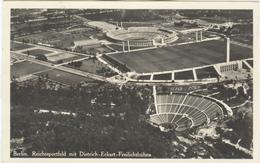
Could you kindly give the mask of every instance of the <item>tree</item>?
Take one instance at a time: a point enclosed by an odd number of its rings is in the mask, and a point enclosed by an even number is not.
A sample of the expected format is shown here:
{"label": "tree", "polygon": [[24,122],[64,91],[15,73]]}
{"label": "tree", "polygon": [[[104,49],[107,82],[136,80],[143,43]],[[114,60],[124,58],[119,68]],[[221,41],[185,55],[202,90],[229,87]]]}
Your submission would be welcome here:
{"label": "tree", "polygon": [[47,57],[45,55],[41,54],[37,56],[36,59],[44,61],[47,61]]}
{"label": "tree", "polygon": [[57,64],[59,64],[63,63],[63,60],[59,60],[58,59]]}
{"label": "tree", "polygon": [[197,22],[193,22],[191,25],[191,27],[194,27],[192,28],[197,27],[198,27],[198,23]]}
{"label": "tree", "polygon": [[178,22],[174,22],[174,24],[176,27],[180,27],[184,25],[184,22],[182,21]]}

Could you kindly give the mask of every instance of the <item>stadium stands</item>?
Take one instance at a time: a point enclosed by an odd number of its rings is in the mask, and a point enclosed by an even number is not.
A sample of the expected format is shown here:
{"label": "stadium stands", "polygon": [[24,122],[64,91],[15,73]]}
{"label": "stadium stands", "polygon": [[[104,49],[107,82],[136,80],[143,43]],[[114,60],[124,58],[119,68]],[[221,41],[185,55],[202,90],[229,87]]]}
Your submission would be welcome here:
{"label": "stadium stands", "polygon": [[104,55],[101,57],[112,65],[117,68],[122,72],[124,73],[132,71],[130,70],[131,69],[126,66],[128,65],[122,64],[119,62],[115,60],[109,56],[108,55]]}
{"label": "stadium stands", "polygon": [[165,127],[165,124],[173,124],[169,126],[175,126],[175,131],[183,131],[189,128],[200,125],[209,123],[212,120],[216,118],[221,119],[224,117],[223,106],[219,105],[217,102],[212,99],[206,97],[190,94],[178,94],[164,95],[166,94],[161,95],[155,95],[155,99],[154,108],[156,110],[155,114],[150,115],[150,121],[154,124]]}
{"label": "stadium stands", "polygon": [[116,42],[125,42],[129,41],[129,45],[132,47],[145,47],[154,46],[154,42],[152,41],[161,42],[161,39],[164,39],[164,43],[170,43],[176,41],[178,37],[177,36],[176,32],[164,29],[160,29],[155,27],[131,27],[127,29],[120,29],[111,31],[107,33],[106,34],[107,38]]}

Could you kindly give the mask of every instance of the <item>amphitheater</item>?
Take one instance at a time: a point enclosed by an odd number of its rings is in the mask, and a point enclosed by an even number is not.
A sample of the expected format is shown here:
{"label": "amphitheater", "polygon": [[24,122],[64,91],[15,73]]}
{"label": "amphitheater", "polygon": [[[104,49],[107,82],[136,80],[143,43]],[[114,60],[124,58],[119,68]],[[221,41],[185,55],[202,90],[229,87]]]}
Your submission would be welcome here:
{"label": "amphitheater", "polygon": [[178,39],[177,34],[176,32],[166,29],[159,28],[155,27],[128,27],[130,28],[126,29],[121,28],[116,30],[110,31],[106,33],[106,36],[113,41],[122,43],[126,43],[128,44],[124,46],[137,47],[146,47],[160,45],[164,45],[175,41]]}
{"label": "amphitheater", "polygon": [[232,111],[228,106],[221,102],[215,99],[203,96],[190,94],[185,94],[177,93],[179,94],[163,95],[154,95],[154,104],[150,105],[150,110],[153,111],[150,117],[150,122],[154,125],[158,126],[163,131],[168,131],[174,129],[178,132],[181,132],[193,127],[202,125],[210,123],[212,120],[217,119],[219,120],[225,117],[225,115],[231,115]]}

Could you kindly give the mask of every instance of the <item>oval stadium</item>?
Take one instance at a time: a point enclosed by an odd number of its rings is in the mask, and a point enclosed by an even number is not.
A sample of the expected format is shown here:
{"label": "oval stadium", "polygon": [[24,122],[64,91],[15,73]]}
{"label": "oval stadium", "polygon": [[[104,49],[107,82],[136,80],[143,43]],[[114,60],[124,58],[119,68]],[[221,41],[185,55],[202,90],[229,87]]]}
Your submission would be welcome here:
{"label": "oval stadium", "polygon": [[176,41],[178,39],[177,34],[177,33],[171,30],[154,27],[129,27],[131,28],[123,29],[123,28],[110,31],[106,33],[106,36],[116,42],[123,42],[129,44],[129,46],[136,47],[148,47],[158,45],[162,45]]}
{"label": "oval stadium", "polygon": [[[253,54],[253,12],[230,10],[164,10],[92,9],[36,10],[26,10],[16,9],[11,12],[11,26],[10,49],[10,81],[11,137],[11,150],[18,153],[24,149],[29,152],[46,150],[47,152],[60,151],[69,151],[77,153],[83,149],[88,153],[121,153],[149,153],[151,158],[190,158],[230,158],[253,158],[253,138],[254,88],[255,84],[254,75],[256,64]],[[89,158],[125,158],[122,156],[89,156]],[[37,15],[31,17],[32,12]],[[147,158],[139,156],[135,158]]]}

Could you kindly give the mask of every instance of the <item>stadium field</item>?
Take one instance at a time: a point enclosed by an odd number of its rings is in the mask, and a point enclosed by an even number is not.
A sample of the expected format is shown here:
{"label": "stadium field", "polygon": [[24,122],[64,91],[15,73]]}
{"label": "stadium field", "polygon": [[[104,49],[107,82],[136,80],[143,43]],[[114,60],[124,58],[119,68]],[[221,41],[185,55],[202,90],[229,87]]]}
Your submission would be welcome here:
{"label": "stadium field", "polygon": [[48,75],[48,78],[55,81],[65,84],[69,85],[78,84],[81,82],[85,81],[88,82],[95,81],[92,79],[88,78],[77,75],[63,71],[55,69],[54,70],[46,71],[35,75]]}
{"label": "stadium field", "polygon": [[11,43],[11,49],[9,50],[14,51],[16,51],[30,48],[34,47],[35,46],[20,43],[12,42]]}
{"label": "stadium field", "polygon": [[[143,72],[154,72],[174,70],[179,70],[179,69],[195,67],[212,64],[220,63],[225,62],[226,56],[226,43],[221,40],[211,40],[213,41],[208,41],[176,46],[138,51],[127,53],[121,53],[109,55],[119,62],[127,64],[128,67],[135,71],[140,73]],[[248,48],[242,47],[231,43],[230,51],[231,57],[231,61],[249,58],[253,57],[252,50]]]}
{"label": "stadium field", "polygon": [[47,54],[49,53],[53,53],[54,52],[42,49],[32,49],[34,50],[30,50],[22,52],[22,53],[31,55],[36,56]]}
{"label": "stadium field", "polygon": [[11,66],[11,77],[20,77],[25,75],[29,75],[29,74],[50,69],[51,68],[38,64],[27,61],[22,62],[16,63]]}

